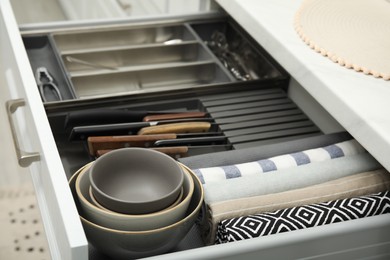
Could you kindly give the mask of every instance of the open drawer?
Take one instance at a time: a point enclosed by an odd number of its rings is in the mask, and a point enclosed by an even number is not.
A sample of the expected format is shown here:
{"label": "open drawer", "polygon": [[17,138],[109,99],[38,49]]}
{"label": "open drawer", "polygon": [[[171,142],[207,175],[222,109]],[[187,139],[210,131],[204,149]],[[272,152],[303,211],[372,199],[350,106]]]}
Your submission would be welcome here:
{"label": "open drawer", "polygon": [[[226,106],[244,105],[267,102],[263,107],[275,106],[284,108],[270,113],[289,111],[283,117],[288,120],[279,124],[295,122],[304,123],[296,128],[307,129],[302,135],[313,135],[320,134],[322,129],[306,116],[312,111],[302,111],[291,98],[288,78],[283,69],[261,51],[277,72],[266,79],[259,78],[246,82],[236,80],[229,71],[205,44],[208,38],[199,33],[193,34],[196,44],[191,43],[187,45],[196,45],[202,54],[196,58],[199,66],[204,66],[203,54],[211,58],[214,68],[219,70],[225,81],[215,82],[211,80],[198,85],[180,83],[172,87],[152,85],[151,89],[140,91],[128,88],[120,95],[115,95],[118,89],[111,92],[94,92],[93,88],[95,84],[108,83],[101,70],[108,72],[106,68],[92,68],[79,63],[75,64],[63,58],[59,52],[50,57],[56,64],[56,70],[64,77],[62,81],[66,88],[64,101],[58,101],[55,93],[49,91],[48,100],[43,106],[34,76],[36,66],[31,61],[32,54],[28,49],[24,53],[24,46],[44,46],[49,49],[58,48],[55,40],[56,36],[46,32],[38,36],[25,34],[21,38],[7,1],[2,1],[0,5],[1,9],[1,59],[2,83],[1,96],[3,108],[6,100],[24,98],[27,104],[24,117],[16,122],[23,122],[28,126],[18,133],[24,150],[39,152],[40,162],[33,161],[27,171],[21,170],[12,156],[1,156],[3,165],[15,165],[8,173],[17,172],[22,175],[28,171],[33,177],[52,259],[108,259],[89,245],[83,229],[66,180],[79,167],[92,159],[82,142],[69,142],[69,133],[63,129],[66,116],[69,112],[86,110],[92,108],[112,108],[126,110],[164,109],[170,111],[202,111],[213,115],[212,119],[217,131],[228,141],[224,145],[229,149],[238,149],[252,145],[260,145],[261,137],[255,137],[255,141],[238,139],[243,136],[239,131],[244,131],[240,127],[228,125],[237,123],[235,117],[250,116],[257,112],[225,116]],[[196,241],[197,233],[191,233],[175,251],[153,257],[157,259],[228,259],[247,258],[251,259],[266,258],[306,258],[339,259],[377,256],[384,259],[389,253],[389,233],[390,221],[387,215],[375,217],[282,234],[234,243],[211,246],[206,246]],[[84,61],[96,60],[100,65],[117,66],[123,61],[111,60],[109,64],[100,64],[102,58],[94,54],[105,46],[95,46],[87,52],[72,52],[72,57]],[[122,75],[132,77],[139,67],[144,72],[145,66],[154,70],[163,69],[145,64],[137,64],[135,69],[127,69]],[[202,29],[203,20],[196,23],[186,23],[185,27],[191,34]],[[13,143],[9,141],[12,136],[8,130],[2,136],[7,149],[14,152]],[[98,74],[93,84],[84,89],[84,84],[80,83],[84,77],[93,77]],[[27,45],[27,37],[40,37],[37,44]],[[119,53],[118,57],[125,58],[127,53],[132,51],[127,50],[108,50]],[[272,94],[281,96],[262,100],[256,98]],[[191,68],[188,78],[193,79],[195,70]],[[319,105],[308,97],[304,102]],[[6,121],[6,113],[4,109],[0,116]],[[121,86],[121,76],[115,81]],[[65,55],[73,50],[65,49]],[[105,87],[101,87],[99,91],[105,91]],[[253,107],[245,107],[252,111]],[[331,128],[325,132],[332,132]],[[73,76],[78,79],[73,81]]]}

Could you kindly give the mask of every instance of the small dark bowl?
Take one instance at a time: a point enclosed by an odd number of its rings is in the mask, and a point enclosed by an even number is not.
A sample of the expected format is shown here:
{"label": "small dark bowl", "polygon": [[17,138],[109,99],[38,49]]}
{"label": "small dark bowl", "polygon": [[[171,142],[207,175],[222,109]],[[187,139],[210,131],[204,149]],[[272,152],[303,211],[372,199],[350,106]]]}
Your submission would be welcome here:
{"label": "small dark bowl", "polygon": [[178,163],[172,158],[162,153],[150,149],[140,148],[124,148],[112,151],[100,157],[92,164],[89,177],[93,194],[98,202],[103,206],[113,211],[126,214],[146,214],[158,211],[170,206],[176,200],[180,193],[184,178],[182,170]]}

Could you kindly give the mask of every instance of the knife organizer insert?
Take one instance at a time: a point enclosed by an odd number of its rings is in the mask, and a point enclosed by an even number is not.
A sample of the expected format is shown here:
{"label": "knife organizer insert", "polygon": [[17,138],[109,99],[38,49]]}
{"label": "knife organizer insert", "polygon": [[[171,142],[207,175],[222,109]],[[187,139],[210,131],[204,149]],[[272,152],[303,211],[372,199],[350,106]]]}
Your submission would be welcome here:
{"label": "knife organizer insert", "polygon": [[[221,93],[218,87],[211,88],[207,91],[185,92],[177,92],[164,95],[141,95],[134,97],[119,98],[108,100],[106,104],[97,101],[87,105],[76,105],[69,107],[48,107],[47,112],[54,136],[68,177],[77,169],[94,159],[88,151],[87,136],[80,138],[70,138],[72,128],[65,129],[66,120],[69,113],[99,108],[106,108],[123,111],[153,111],[173,113],[182,112],[206,112],[205,120],[211,124],[210,129],[211,135],[191,133],[190,140],[184,137],[178,137],[176,141],[181,141],[172,145],[168,142],[165,146],[185,146],[190,148],[186,155],[180,154],[172,155],[176,157],[189,156],[206,153],[257,146],[321,134],[320,129],[286,96],[285,87],[288,81],[277,81],[264,86],[250,85],[244,83],[226,87],[225,92]],[[110,130],[110,125],[106,124],[106,129],[103,135],[109,136],[128,135],[136,135],[140,128],[125,128],[125,131]],[[149,145],[146,147],[161,147],[161,145]],[[202,118],[193,119],[200,122]],[[187,119],[183,123],[192,121]],[[123,143],[123,147],[130,146]]]}
{"label": "knife organizer insert", "polygon": [[[200,22],[157,23],[152,26],[147,24],[117,27],[90,28],[84,29],[78,28],[38,35],[23,35],[23,40],[28,53],[31,65],[34,71],[39,67],[45,67],[53,77],[64,100],[72,100],[89,99],[145,93],[167,91],[213,85],[222,85],[242,81],[260,81],[287,77],[282,69],[247,35],[233,21],[223,20]],[[40,93],[46,97],[47,102],[62,102],[52,93]]]}

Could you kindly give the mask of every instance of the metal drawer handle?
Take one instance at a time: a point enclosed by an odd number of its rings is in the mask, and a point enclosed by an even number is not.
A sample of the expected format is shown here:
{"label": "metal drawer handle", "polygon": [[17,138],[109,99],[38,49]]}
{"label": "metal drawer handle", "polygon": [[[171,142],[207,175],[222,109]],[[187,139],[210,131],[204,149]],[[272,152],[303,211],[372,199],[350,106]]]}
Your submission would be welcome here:
{"label": "metal drawer handle", "polygon": [[6,102],[6,105],[8,117],[13,138],[14,144],[16,151],[18,162],[21,167],[27,167],[32,163],[40,160],[40,155],[39,153],[35,153],[25,152],[20,149],[19,143],[15,129],[14,123],[12,118],[12,114],[20,107],[25,105],[25,101],[22,99],[16,99],[14,100],[10,100]]}

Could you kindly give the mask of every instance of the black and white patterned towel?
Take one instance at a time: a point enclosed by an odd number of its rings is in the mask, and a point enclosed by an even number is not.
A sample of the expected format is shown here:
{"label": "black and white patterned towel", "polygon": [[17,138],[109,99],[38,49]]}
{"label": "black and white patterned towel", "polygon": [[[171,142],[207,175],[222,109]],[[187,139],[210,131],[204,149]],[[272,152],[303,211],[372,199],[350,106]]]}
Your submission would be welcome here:
{"label": "black and white patterned towel", "polygon": [[247,216],[224,220],[218,224],[216,239],[216,244],[231,242],[279,233],[307,228],[329,224],[372,216],[388,213],[390,213],[390,191],[387,191],[371,195],[333,201],[279,210],[273,212]]}
{"label": "black and white patterned towel", "polygon": [[324,161],[365,152],[365,149],[354,139],[346,141],[319,148],[311,149],[293,153],[281,155],[269,158],[251,162],[217,167],[194,169],[195,174],[197,175],[203,184],[229,179],[247,176],[294,167],[311,163]]}

